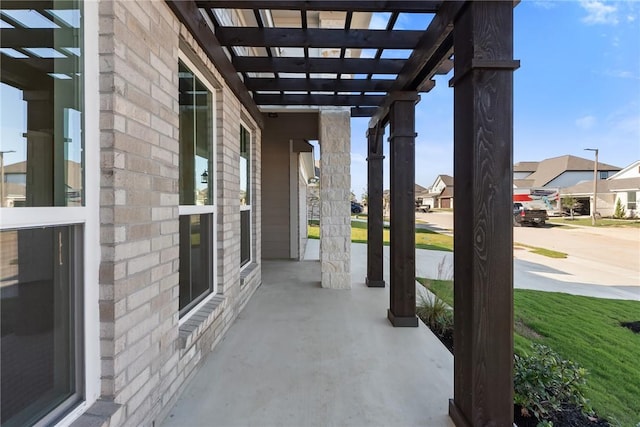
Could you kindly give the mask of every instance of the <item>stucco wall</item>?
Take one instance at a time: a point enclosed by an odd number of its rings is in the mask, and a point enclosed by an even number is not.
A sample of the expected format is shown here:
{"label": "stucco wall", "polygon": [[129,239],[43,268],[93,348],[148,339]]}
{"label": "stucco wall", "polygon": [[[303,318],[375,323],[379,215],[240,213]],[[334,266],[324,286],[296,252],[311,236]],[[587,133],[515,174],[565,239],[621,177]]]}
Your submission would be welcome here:
{"label": "stucco wall", "polygon": [[263,190],[262,221],[263,231],[262,235],[263,257],[267,259],[290,259],[291,230],[290,219],[290,196],[289,192],[290,184],[290,140],[318,140],[318,113],[312,113],[277,113],[277,117],[271,117],[264,115],[265,126],[263,134],[262,157],[262,184]]}

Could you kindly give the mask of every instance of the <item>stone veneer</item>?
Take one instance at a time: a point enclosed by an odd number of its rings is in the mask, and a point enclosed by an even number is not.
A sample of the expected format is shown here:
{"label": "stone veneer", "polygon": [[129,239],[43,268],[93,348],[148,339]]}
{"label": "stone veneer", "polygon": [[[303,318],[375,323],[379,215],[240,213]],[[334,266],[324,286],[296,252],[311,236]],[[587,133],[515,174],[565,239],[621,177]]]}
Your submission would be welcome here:
{"label": "stone veneer", "polygon": [[320,159],[320,206],[321,210],[320,221],[320,244],[321,278],[322,288],[349,289],[351,285],[350,264],[351,232],[350,217],[350,111],[343,109],[322,109],[320,113],[319,122],[321,154]]}
{"label": "stone veneer", "polygon": [[[100,186],[101,259],[99,280],[101,397],[73,425],[124,426],[154,425],[165,416],[188,381],[242,309],[261,281],[260,171],[261,131],[224,82],[223,78],[164,1],[100,0],[99,5],[99,29],[99,36],[101,181]],[[181,50],[216,89],[217,245],[217,294],[180,325],[178,312],[179,248],[178,203],[179,149],[178,56]],[[252,215],[252,263],[240,274],[239,134],[241,120],[252,133],[252,191],[254,195]]]}

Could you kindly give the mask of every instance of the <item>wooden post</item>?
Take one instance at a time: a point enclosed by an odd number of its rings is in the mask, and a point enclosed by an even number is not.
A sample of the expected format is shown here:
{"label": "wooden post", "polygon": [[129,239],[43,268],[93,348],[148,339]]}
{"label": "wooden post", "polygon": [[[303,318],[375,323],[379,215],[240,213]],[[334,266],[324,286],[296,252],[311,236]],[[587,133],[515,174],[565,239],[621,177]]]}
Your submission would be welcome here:
{"label": "wooden post", "polygon": [[456,20],[454,29],[455,75],[451,82],[454,87],[454,305],[455,309],[454,354],[454,399],[450,401],[449,414],[457,426],[511,426],[513,421],[513,244],[512,216],[513,146],[513,71],[519,65],[513,58],[513,3],[497,1],[467,2]]}
{"label": "wooden post", "polygon": [[388,318],[394,326],[417,327],[415,284],[415,136],[415,105],[419,99],[417,92],[399,92],[390,94],[394,98],[389,112],[390,126],[390,284],[390,308],[388,312]]}
{"label": "wooden post", "polygon": [[367,192],[368,196],[367,205],[368,212],[367,227],[367,270],[366,285],[369,287],[385,287],[383,275],[383,158],[383,140],[384,130],[382,126],[378,125],[367,130],[368,148],[368,183]]}

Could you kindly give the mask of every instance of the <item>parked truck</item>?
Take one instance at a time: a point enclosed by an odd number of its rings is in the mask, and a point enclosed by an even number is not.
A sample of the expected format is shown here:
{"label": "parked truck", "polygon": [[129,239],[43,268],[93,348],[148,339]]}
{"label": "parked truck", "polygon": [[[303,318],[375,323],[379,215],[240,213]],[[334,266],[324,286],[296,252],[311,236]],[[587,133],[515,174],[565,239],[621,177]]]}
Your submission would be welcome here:
{"label": "parked truck", "polygon": [[531,209],[545,210],[549,215],[560,215],[562,211],[559,188],[537,188],[513,188],[513,203],[521,203],[524,208]]}
{"label": "parked truck", "polygon": [[543,209],[533,209],[527,208],[521,203],[517,202],[513,204],[513,225],[518,227],[524,225],[536,225],[540,226],[544,225],[548,218],[547,211]]}

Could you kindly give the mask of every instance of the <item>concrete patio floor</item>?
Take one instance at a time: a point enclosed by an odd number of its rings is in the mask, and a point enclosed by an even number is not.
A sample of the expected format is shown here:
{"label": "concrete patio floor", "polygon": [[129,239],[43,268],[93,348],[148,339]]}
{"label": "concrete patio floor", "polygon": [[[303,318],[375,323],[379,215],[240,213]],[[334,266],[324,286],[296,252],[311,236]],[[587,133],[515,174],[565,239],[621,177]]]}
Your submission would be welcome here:
{"label": "concrete patio floor", "polygon": [[320,264],[316,261],[263,261],[263,283],[192,381],[164,422],[164,426],[409,426],[449,427],[453,425],[447,414],[448,400],[453,394],[453,357],[423,323],[417,328],[393,328],[385,316],[390,302],[388,288],[369,289],[364,284],[366,262],[356,250],[352,262],[352,290],[330,290],[320,288]]}

